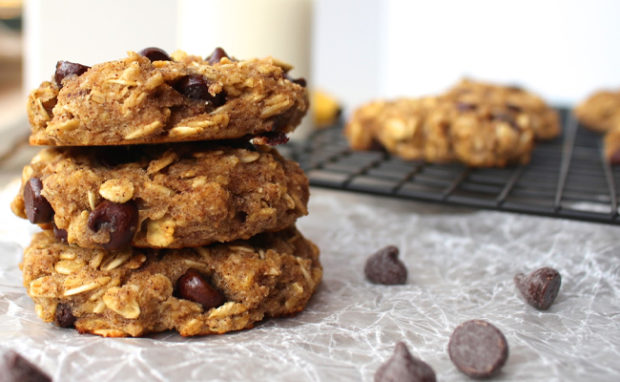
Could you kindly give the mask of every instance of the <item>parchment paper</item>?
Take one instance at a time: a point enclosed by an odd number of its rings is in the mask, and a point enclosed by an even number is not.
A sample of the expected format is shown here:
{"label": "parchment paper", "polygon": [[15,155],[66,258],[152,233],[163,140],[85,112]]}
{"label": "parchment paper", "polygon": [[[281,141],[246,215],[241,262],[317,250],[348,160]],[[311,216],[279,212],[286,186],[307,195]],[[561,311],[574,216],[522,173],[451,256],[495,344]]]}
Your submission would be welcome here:
{"label": "parchment paper", "polygon": [[[451,331],[464,320],[479,318],[489,320],[504,332],[510,347],[509,360],[496,380],[533,381],[618,381],[620,377],[620,227],[486,211],[477,211],[317,189],[311,189],[310,215],[297,222],[301,231],[321,248],[325,279],[304,313],[291,318],[269,320],[251,330],[231,334],[191,338],[165,333],[139,339],[114,339],[85,335],[41,322],[22,286],[18,265],[22,251],[36,228],[11,214],[7,206],[17,189],[14,183],[0,194],[0,346],[17,350],[47,371],[57,381],[117,381],[121,380],[176,381],[372,381],[376,368],[390,356],[397,341],[405,341],[412,353],[433,366],[439,381],[467,381],[450,362],[446,349]],[[541,313],[523,302],[516,292],[512,279],[516,272],[528,272],[544,265],[558,269],[563,277],[559,296],[549,311]],[[377,286],[366,282],[362,273],[366,256],[388,244],[398,245],[410,275],[406,286]]]}

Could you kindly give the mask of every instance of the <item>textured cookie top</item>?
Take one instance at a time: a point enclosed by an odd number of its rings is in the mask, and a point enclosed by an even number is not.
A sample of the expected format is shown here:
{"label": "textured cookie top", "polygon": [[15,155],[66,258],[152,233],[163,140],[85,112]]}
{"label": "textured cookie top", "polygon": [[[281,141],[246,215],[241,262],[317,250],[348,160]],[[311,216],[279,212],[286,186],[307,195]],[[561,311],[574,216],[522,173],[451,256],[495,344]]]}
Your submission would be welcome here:
{"label": "textured cookie top", "polygon": [[25,250],[22,268],[24,285],[35,303],[35,311],[44,321],[53,322],[62,327],[75,327],[80,331],[106,336],[139,336],[147,333],[175,329],[185,336],[224,332],[249,328],[266,316],[276,316],[292,314],[302,310],[320,281],[322,274],[318,248],[299,233],[293,226],[281,232],[255,236],[251,240],[194,248],[171,250],[143,250],[134,248],[120,251],[90,250],[58,242],[50,231],[45,231],[35,235],[30,246]]}
{"label": "textured cookie top", "polygon": [[252,146],[234,147],[232,142],[220,147],[206,142],[181,144],[108,147],[71,147],[44,149],[23,169],[21,190],[11,205],[15,213],[45,227],[53,224],[58,235],[68,242],[82,247],[117,249],[129,246],[167,248],[204,245],[214,242],[226,242],[238,239],[246,239],[261,232],[281,230],[293,224],[298,217],[307,214],[308,180],[295,162],[285,160],[273,149],[266,146]]}
{"label": "textured cookie top", "polygon": [[511,163],[527,163],[530,157],[534,139],[551,139],[559,134],[558,114],[538,97],[520,89],[464,80],[441,95],[418,98],[403,98],[392,100],[377,100],[362,106],[354,112],[345,129],[345,133],[352,148],[362,150],[383,147],[392,153],[408,160],[421,159],[433,162],[460,161],[470,166],[504,166]]}
{"label": "textured cookie top", "polygon": [[32,129],[30,143],[37,145],[115,145],[259,137],[265,142],[280,138],[298,125],[308,109],[308,96],[304,80],[290,80],[286,74],[291,67],[272,58],[237,61],[226,56],[204,59],[178,51],[170,55],[147,57],[130,51],[126,59],[97,64],[90,68],[73,63],[59,62],[54,82],[44,82],[29,95],[27,109]]}

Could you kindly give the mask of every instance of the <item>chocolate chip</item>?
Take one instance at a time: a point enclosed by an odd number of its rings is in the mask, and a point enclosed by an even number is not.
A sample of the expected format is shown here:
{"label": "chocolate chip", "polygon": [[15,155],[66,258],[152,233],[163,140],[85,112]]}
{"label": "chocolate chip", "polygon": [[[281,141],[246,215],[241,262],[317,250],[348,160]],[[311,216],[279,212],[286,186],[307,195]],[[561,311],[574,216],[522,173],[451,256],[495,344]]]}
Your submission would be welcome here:
{"label": "chocolate chip", "polygon": [[262,145],[267,145],[274,146],[279,144],[283,144],[287,143],[289,139],[285,133],[279,132],[269,132],[253,138],[253,144]]}
{"label": "chocolate chip", "polygon": [[399,251],[397,247],[393,246],[387,246],[370,256],[366,261],[364,271],[366,277],[371,283],[388,285],[405,284],[407,279],[407,270],[405,266],[398,258]]}
{"label": "chocolate chip", "polygon": [[175,89],[187,97],[192,99],[196,99],[200,100],[212,98],[208,90],[208,85],[206,80],[200,75],[188,75],[183,77],[175,83]]}
{"label": "chocolate chip", "polygon": [[68,328],[73,327],[76,320],[76,317],[72,313],[71,307],[67,304],[62,303],[58,303],[57,306],[55,316],[55,320],[58,325],[63,328]]}
{"label": "chocolate chip", "polygon": [[214,51],[205,60],[209,62],[208,63],[212,65],[220,62],[221,59],[225,57],[229,59],[229,57],[223,48],[219,47],[216,47]]}
{"label": "chocolate chip", "polygon": [[193,74],[183,77],[174,84],[175,89],[185,96],[191,99],[206,101],[208,105],[211,105],[217,107],[223,105],[226,101],[226,92],[222,91],[214,96],[210,94],[208,89],[209,87],[208,82],[200,75]]}
{"label": "chocolate chip", "polygon": [[305,88],[307,85],[307,80],[306,82],[305,78],[298,78],[296,79],[292,79],[291,81],[296,84],[300,85],[300,86]]}
{"label": "chocolate chip", "polygon": [[620,164],[620,149],[616,149],[609,157],[608,155],[608,162],[612,165],[616,165]]}
{"label": "chocolate chip", "polygon": [[180,297],[194,302],[200,303],[206,311],[207,310],[219,306],[224,303],[224,296],[207,282],[198,270],[194,269],[188,269],[177,281],[176,286],[177,292]]}
{"label": "chocolate chip", "polygon": [[457,368],[465,374],[473,378],[487,378],[495,374],[502,368],[506,361],[508,356],[508,345],[504,336],[501,331],[487,321],[481,320],[471,320],[463,323],[456,328],[452,334],[448,346],[448,350],[450,358]]}
{"label": "chocolate chip", "polygon": [[162,49],[155,47],[147,47],[139,52],[139,54],[149,59],[151,62],[156,61],[171,61],[171,59],[169,55]]}
{"label": "chocolate chip", "polygon": [[78,76],[82,74],[87,71],[90,67],[76,63],[65,61],[58,61],[56,65],[56,69],[54,78],[57,85],[62,87],[62,82],[65,78],[73,75]]}
{"label": "chocolate chip", "polygon": [[51,222],[54,212],[49,202],[41,194],[43,187],[42,181],[38,178],[34,177],[29,179],[24,186],[23,195],[25,210],[27,217],[31,223],[36,224]]}
{"label": "chocolate chip", "polygon": [[493,111],[490,116],[491,116],[491,119],[507,123],[509,126],[515,130],[519,131],[520,129],[513,115],[504,111]]}
{"label": "chocolate chip", "polygon": [[457,105],[457,110],[461,112],[477,110],[477,105],[465,102],[457,102],[456,107]]}
{"label": "chocolate chip", "polygon": [[518,105],[510,103],[506,103],[506,107],[510,110],[516,113],[522,112],[522,107]]}
{"label": "chocolate chip", "polygon": [[0,369],[0,380],[4,382],[51,382],[52,380],[47,374],[16,352],[9,349],[3,356],[2,365]]}
{"label": "chocolate chip", "polygon": [[68,241],[68,234],[66,230],[58,228],[53,220],[52,219],[52,223],[53,233],[54,235],[57,240],[63,243],[67,243]]}
{"label": "chocolate chip", "polygon": [[515,275],[514,280],[519,291],[529,304],[540,310],[546,310],[551,306],[558,294],[561,284],[561,276],[557,270],[549,267],[544,267],[534,271],[527,276],[522,273]]}
{"label": "chocolate chip", "polygon": [[88,227],[93,231],[98,232],[102,229],[109,232],[110,241],[102,246],[111,250],[124,248],[130,244],[137,227],[138,221],[138,209],[135,203],[132,201],[120,204],[105,200],[96,206],[95,210],[90,213],[88,220]]}
{"label": "chocolate chip", "polygon": [[393,355],[388,361],[379,367],[375,374],[374,382],[392,382],[405,381],[410,382],[435,382],[436,378],[434,370],[425,362],[412,356],[403,342],[399,342],[396,346]]}

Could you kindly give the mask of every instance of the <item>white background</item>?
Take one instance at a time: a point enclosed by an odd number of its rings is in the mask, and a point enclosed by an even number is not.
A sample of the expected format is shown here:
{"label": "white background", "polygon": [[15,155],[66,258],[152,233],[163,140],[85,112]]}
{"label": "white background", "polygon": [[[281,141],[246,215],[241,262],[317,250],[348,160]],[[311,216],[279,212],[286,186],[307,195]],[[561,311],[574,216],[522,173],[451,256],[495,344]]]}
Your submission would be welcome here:
{"label": "white background", "polygon": [[[465,75],[483,79],[521,84],[540,93],[554,103],[573,104],[598,87],[620,87],[620,2],[610,0],[568,1],[502,1],[480,0],[459,1],[355,0],[314,0],[312,75],[314,85],[329,91],[341,99],[346,106],[355,106],[372,98],[431,93],[440,91]],[[184,1],[114,0],[102,1],[64,0],[28,0],[26,8],[26,89],[31,89],[52,75],[56,60],[63,59],[90,64],[123,56],[126,51],[153,45],[169,50],[194,47],[198,40],[217,41],[216,31],[208,28],[219,15],[201,11],[201,17],[177,18]],[[268,19],[269,6],[262,10],[252,7],[251,13],[259,20]],[[248,39],[257,43],[256,25],[253,30],[242,31]],[[221,40],[231,31],[223,28]],[[291,30],[291,35],[302,32]]]}

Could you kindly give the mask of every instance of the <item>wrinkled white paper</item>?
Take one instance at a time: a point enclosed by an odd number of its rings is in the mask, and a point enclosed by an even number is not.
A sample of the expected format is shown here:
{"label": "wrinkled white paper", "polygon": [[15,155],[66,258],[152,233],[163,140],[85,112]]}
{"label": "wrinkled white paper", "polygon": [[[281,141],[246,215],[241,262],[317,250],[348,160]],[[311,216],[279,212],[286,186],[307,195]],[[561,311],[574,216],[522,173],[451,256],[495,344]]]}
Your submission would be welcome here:
{"label": "wrinkled white paper", "polygon": [[[0,348],[17,350],[47,371],[57,381],[116,381],[120,380],[177,381],[372,381],[376,368],[390,356],[397,341],[405,341],[412,354],[432,365],[440,381],[469,381],[452,365],[446,350],[451,331],[463,321],[477,318],[486,319],[503,331],[510,345],[509,360],[496,380],[533,381],[618,381],[620,373],[620,227],[505,213],[454,208],[312,188],[309,216],[297,222],[301,231],[320,246],[325,280],[304,312],[291,318],[269,320],[249,331],[187,339],[170,332],[143,338],[114,339],[83,335],[42,322],[35,314],[33,304],[23,289],[18,265],[22,251],[36,228],[11,214],[7,206],[17,189],[14,183],[0,194],[1,217],[0,227]],[[548,312],[540,312],[524,303],[515,290],[513,276],[518,272],[528,272],[544,265],[558,269],[563,277],[559,296]],[[379,286],[366,282],[362,273],[366,256],[388,244],[398,245],[410,276],[405,286]]]}

